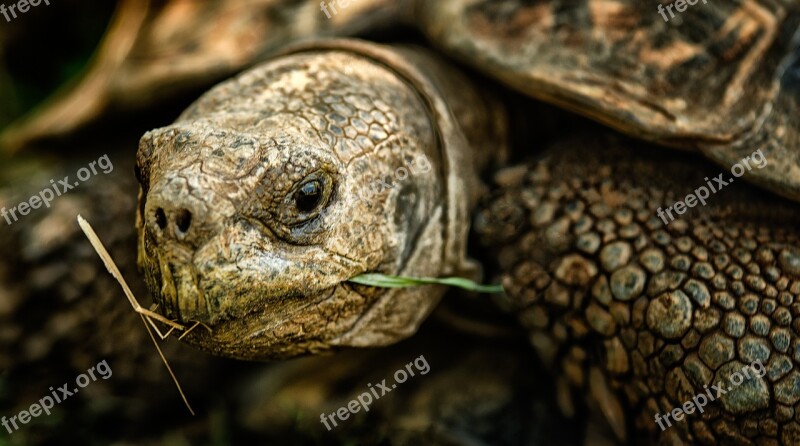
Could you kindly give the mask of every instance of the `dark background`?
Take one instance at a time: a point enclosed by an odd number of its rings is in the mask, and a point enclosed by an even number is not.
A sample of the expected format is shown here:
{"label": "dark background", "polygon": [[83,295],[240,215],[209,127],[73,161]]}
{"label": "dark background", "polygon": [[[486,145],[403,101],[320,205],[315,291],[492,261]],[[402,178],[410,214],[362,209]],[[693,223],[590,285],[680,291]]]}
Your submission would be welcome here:
{"label": "dark background", "polygon": [[[107,153],[114,165],[113,173],[96,176],[56,201],[51,209],[39,209],[12,225],[0,224],[0,416],[12,417],[60,386],[105,359],[114,373],[109,379],[97,381],[11,435],[0,428],[0,446],[50,444],[80,445],[375,444],[529,445],[578,444],[582,424],[562,420],[555,406],[551,382],[511,317],[497,311],[487,298],[452,294],[415,337],[391,347],[266,364],[241,362],[207,356],[171,339],[162,345],[197,414],[190,416],[139,320],[74,223],[78,213],[88,217],[145,307],[150,303],[135,265],[134,210],[137,188],[133,174],[133,160],[139,136],[150,128],[168,124],[209,83],[159,103],[133,110],[112,110],[75,134],[28,144],[12,155],[0,151],[0,206],[11,207],[47,186],[50,178],[59,179]],[[111,19],[116,4],[109,1],[51,0],[51,6],[41,4],[8,23],[0,15],[0,130],[24,116],[35,116],[49,97],[73,83],[87,67]],[[332,412],[366,390],[368,383],[379,382],[421,354],[431,366],[431,373],[412,379],[329,433],[319,421],[320,412]],[[366,36],[384,40],[423,41],[406,28]],[[477,321],[493,328],[490,335],[465,330],[463,321]],[[574,119],[546,108],[541,119]],[[542,109],[541,105],[525,102],[521,107]]]}

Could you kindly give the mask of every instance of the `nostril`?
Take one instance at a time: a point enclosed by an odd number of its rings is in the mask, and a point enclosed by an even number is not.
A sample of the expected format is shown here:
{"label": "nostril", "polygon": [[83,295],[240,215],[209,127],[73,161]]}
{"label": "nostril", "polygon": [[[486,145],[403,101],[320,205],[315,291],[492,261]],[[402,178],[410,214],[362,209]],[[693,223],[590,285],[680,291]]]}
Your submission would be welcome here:
{"label": "nostril", "polygon": [[186,209],[182,209],[178,214],[176,223],[178,228],[181,233],[186,233],[190,227],[192,219],[192,213]]}
{"label": "nostril", "polygon": [[167,222],[165,213],[163,209],[159,207],[155,212],[155,219],[156,223],[160,229],[164,230],[166,227]]}

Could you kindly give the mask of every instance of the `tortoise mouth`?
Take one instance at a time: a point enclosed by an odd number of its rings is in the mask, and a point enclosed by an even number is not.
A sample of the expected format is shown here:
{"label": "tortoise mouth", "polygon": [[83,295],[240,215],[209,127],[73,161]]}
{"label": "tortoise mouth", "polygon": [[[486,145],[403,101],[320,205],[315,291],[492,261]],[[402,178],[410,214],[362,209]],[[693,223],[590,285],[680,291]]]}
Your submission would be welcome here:
{"label": "tortoise mouth", "polygon": [[198,275],[197,268],[191,263],[179,263],[170,261],[160,256],[153,261],[159,265],[157,269],[159,273],[155,284],[150,286],[151,290],[156,290],[160,292],[154,292],[154,301],[165,316],[183,323],[198,321],[208,325],[213,325],[216,321],[214,317],[215,309],[219,309],[219,300],[204,292],[201,284],[202,280]]}
{"label": "tortoise mouth", "polygon": [[[283,273],[261,269],[265,264],[292,263],[284,259],[274,262],[275,257],[264,257],[251,260],[249,267],[242,262],[222,264],[217,257],[212,261],[203,255],[205,251],[201,249],[196,252],[190,261],[176,261],[159,251],[147,257],[151,271],[157,271],[148,284],[160,311],[167,317],[183,323],[200,322],[213,327],[229,319],[251,317],[255,312],[273,315],[275,320],[291,320],[294,314],[304,311],[310,305],[317,304],[333,296],[340,287],[353,288],[346,282],[353,274],[343,274],[347,268],[331,268],[330,264],[319,264],[305,265],[303,269],[320,271],[329,270],[327,274],[323,274],[311,281],[305,280],[293,274],[295,268],[289,268]],[[217,251],[212,246],[207,251]]]}
{"label": "tortoise mouth", "polygon": [[355,285],[347,281],[369,268],[366,264],[349,259],[323,246],[291,246],[275,240],[254,226],[234,223],[226,226],[205,243],[197,248],[174,244],[160,244],[149,238],[146,230],[141,231],[139,264],[161,313],[188,326],[200,321],[211,330],[195,329],[181,339],[193,346],[219,356],[248,360],[278,359],[318,353],[341,348],[386,345],[410,336],[436,303],[441,293],[425,287],[398,290]]}
{"label": "tortoise mouth", "polygon": [[[243,360],[283,359],[318,353],[336,348],[335,338],[351,330],[357,319],[351,321],[347,324],[340,325],[335,317],[329,321],[324,319],[318,310],[319,306],[332,307],[338,301],[347,300],[356,292],[343,283],[329,289],[315,298],[304,299],[305,304],[295,309],[293,313],[279,317],[267,311],[255,313],[250,318],[233,318],[221,320],[211,331],[201,330],[193,330],[184,340],[192,346],[216,355]],[[314,329],[315,325],[328,327],[325,331]]]}
{"label": "tortoise mouth", "polygon": [[139,263],[159,312],[171,319],[184,323],[200,322],[212,327],[230,319],[258,317],[268,324],[273,321],[288,321],[311,304],[318,303],[335,294],[336,287],[344,287],[349,279],[361,273],[366,267],[365,263],[356,261],[322,246],[296,246],[281,242],[260,226],[235,219],[228,219],[227,223],[201,243],[191,244],[160,237],[147,226],[141,227]]}
{"label": "tortoise mouth", "polygon": [[364,289],[354,286],[343,279],[329,286],[308,292],[299,289],[276,292],[264,291],[256,279],[245,279],[250,284],[247,291],[231,292],[237,285],[228,280],[229,288],[214,286],[221,281],[218,276],[206,277],[196,264],[160,267],[165,273],[150,288],[169,291],[153,293],[159,312],[189,328],[196,322],[204,323],[210,330],[197,327],[181,340],[189,345],[217,356],[246,360],[282,359],[319,353],[340,348],[338,340],[355,330],[363,314],[368,311],[381,294],[378,289]]}

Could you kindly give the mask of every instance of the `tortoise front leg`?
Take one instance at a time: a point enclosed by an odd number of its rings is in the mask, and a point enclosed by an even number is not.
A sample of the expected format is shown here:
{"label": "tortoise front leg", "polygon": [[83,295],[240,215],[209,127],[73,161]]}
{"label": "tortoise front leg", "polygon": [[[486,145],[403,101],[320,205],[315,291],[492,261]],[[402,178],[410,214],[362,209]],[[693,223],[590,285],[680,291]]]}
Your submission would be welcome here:
{"label": "tortoise front leg", "polygon": [[617,137],[596,138],[557,144],[542,160],[526,167],[509,168],[496,175],[500,189],[477,214],[475,226],[484,246],[492,247],[507,295],[503,303],[517,311],[543,361],[555,372],[562,406],[568,413],[583,396],[588,407],[600,410],[619,438],[666,444],[775,445],[800,443],[800,300],[800,238],[797,233],[798,205],[753,189],[724,171],[722,178],[729,184],[671,221],[658,215],[716,177],[720,170],[696,156],[665,152]]}

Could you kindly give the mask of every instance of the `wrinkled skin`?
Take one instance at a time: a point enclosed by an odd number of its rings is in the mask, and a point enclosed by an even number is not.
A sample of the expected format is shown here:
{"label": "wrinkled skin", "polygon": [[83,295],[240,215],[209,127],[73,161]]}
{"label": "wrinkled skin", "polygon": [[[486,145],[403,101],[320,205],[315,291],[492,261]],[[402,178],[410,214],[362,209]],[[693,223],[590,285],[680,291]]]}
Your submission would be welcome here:
{"label": "wrinkled skin", "polygon": [[[165,314],[184,322],[199,321],[209,325],[212,332],[194,331],[188,341],[215,354],[248,359],[287,357],[340,347],[385,345],[411,335],[442,292],[427,286],[396,291],[352,286],[346,279],[367,271],[423,276],[438,276],[469,271],[463,248],[467,226],[463,217],[478,189],[473,176],[485,161],[491,128],[469,128],[470,117],[441,111],[440,99],[458,109],[456,94],[446,87],[445,67],[421,74],[402,61],[431,61],[421,54],[346,40],[305,46],[215,88],[186,111],[172,126],[146,134],[137,156],[142,190],[139,212],[140,266]],[[588,395],[588,406],[602,415],[618,439],[658,438],[660,442],[695,441],[735,445],[747,445],[750,437],[794,442],[797,432],[789,414],[797,402],[795,375],[780,372],[781,364],[765,364],[772,376],[753,381],[710,407],[701,424],[684,424],[660,434],[646,420],[683,403],[702,388],[725,379],[753,357],[747,345],[741,346],[737,360],[728,345],[751,342],[747,334],[765,336],[762,320],[778,317],[779,331],[766,346],[764,362],[775,348],[790,367],[798,361],[788,351],[798,342],[791,311],[797,278],[798,239],[779,225],[798,221],[795,205],[781,201],[766,207],[786,218],[751,222],[745,207],[703,207],[697,219],[681,219],[670,226],[671,231],[699,231],[690,281],[682,252],[694,246],[687,236],[660,250],[660,263],[652,252],[641,267],[627,266],[629,246],[597,251],[619,237],[631,237],[636,251],[666,243],[654,209],[674,202],[683,184],[700,184],[701,171],[689,171],[655,158],[640,162],[633,155],[650,149],[619,150],[614,143],[591,140],[564,145],[566,155],[555,158],[557,185],[541,167],[529,174],[533,185],[521,182],[525,169],[500,184],[520,195],[492,200],[498,205],[476,225],[488,247],[516,250],[515,262],[533,262],[521,285],[505,278],[512,308],[521,311],[535,348],[560,376],[563,411],[574,412],[574,395]],[[722,316],[710,317],[712,297],[722,310],[730,310],[732,296],[742,294],[742,281],[728,286],[706,261],[710,251],[741,237],[744,249],[768,248],[761,265],[747,265],[754,252],[739,259],[752,275],[746,285],[774,302],[749,308],[726,316],[726,329],[714,331]],[[376,177],[384,178],[421,153],[432,167],[367,198],[358,190]],[[603,235],[588,253],[601,256],[593,261],[573,254],[568,220],[576,217],[583,227],[596,222]],[[508,227],[501,218],[525,205],[534,209],[511,227],[520,232],[529,220],[541,234],[494,237],[493,233]],[[623,303],[604,313],[598,264],[611,274],[607,281]],[[536,305],[538,295],[548,303],[584,310],[552,322],[559,310]],[[500,269],[516,279],[518,268],[507,251],[498,251]],[[311,207],[304,208],[306,186],[316,181],[319,189]],[[577,178],[586,178],[586,203],[560,202],[580,193],[585,185]],[[595,159],[598,153],[621,161],[613,170]],[[615,234],[609,211],[620,225],[638,218]],[[669,367],[685,358],[691,371]],[[599,292],[595,306],[580,296]],[[769,310],[781,291],[782,310]],[[629,373],[643,381],[623,387]],[[383,127],[361,125],[371,115]],[[454,162],[459,153],[480,163]],[[739,200],[758,199],[750,188]],[[583,339],[591,329],[604,336]],[[672,276],[662,271],[666,262],[674,269]],[[582,156],[579,147],[584,145],[592,156]],[[696,311],[687,293],[702,307]],[[730,216],[746,217],[742,225]],[[560,282],[577,289],[573,295]]]}
{"label": "wrinkled skin", "polygon": [[[142,185],[139,210],[139,262],[150,288],[167,316],[186,322],[199,321],[211,327],[211,333],[196,329],[187,340],[214,353],[238,358],[261,359],[313,353],[337,347],[385,345],[411,335],[437,302],[443,289],[431,286],[402,290],[385,290],[353,285],[346,280],[367,271],[414,276],[438,276],[464,270],[464,224],[476,168],[461,159],[469,150],[448,109],[432,99],[434,90],[419,73],[394,60],[394,72],[382,66],[397,54],[356,42],[343,42],[339,51],[304,50],[253,69],[213,89],[190,107],[173,125],[147,133],[140,143],[137,171]],[[429,89],[428,97],[418,95],[420,90]]]}
{"label": "wrinkled skin", "polygon": [[[719,33],[711,26],[684,26],[686,41],[670,38],[667,46],[659,36],[680,34],[669,28],[661,27],[657,16],[638,2],[581,2],[455,1],[429,2],[433,7],[427,10],[426,32],[433,41],[477,68],[530,95],[568,107],[611,125],[622,131],[662,143],[699,149],[723,166],[737,160],[756,146],[766,145],[765,151],[773,161],[762,177],[750,179],[784,195],[797,198],[797,81],[797,40],[792,40],[797,24],[796,4],[790,2],[742,1],[732,5],[708,6],[715,21],[707,15],[685,15],[686,20],[696,20],[699,25],[713,24],[726,31]],[[148,275],[149,285],[161,302],[165,312],[176,318],[205,321],[214,327],[213,336],[205,336],[201,330],[189,340],[219,354],[247,358],[285,356],[318,351],[341,345],[379,345],[406,336],[415,329],[413,319],[424,316],[413,300],[403,300],[408,293],[398,293],[398,299],[404,302],[398,309],[414,310],[416,315],[390,322],[382,321],[380,316],[362,319],[346,328],[350,321],[340,315],[350,311],[349,303],[343,304],[332,325],[324,324],[303,312],[303,304],[281,301],[282,297],[297,298],[317,294],[326,282],[313,280],[339,275],[341,279],[364,270],[358,262],[347,272],[348,265],[322,266],[319,259],[324,255],[294,256],[286,245],[311,246],[329,254],[332,250],[329,243],[314,235],[301,232],[300,236],[309,235],[310,245],[295,239],[286,244],[286,238],[296,237],[292,230],[283,231],[273,228],[285,214],[271,214],[263,209],[278,206],[276,197],[263,198],[256,182],[269,177],[266,173],[250,183],[244,181],[243,190],[227,190],[228,179],[241,177],[229,174],[241,166],[231,159],[229,165],[224,162],[206,170],[205,160],[211,165],[218,149],[225,156],[228,150],[245,139],[240,135],[224,134],[259,129],[261,122],[242,125],[230,116],[207,116],[208,120],[190,118],[176,125],[177,133],[152,133],[155,149],[146,138],[139,162],[144,191],[140,215],[142,257],[139,262]],[[712,354],[715,347],[728,345],[730,340],[724,337],[739,333],[742,327],[737,316],[746,319],[752,334],[764,336],[764,319],[771,316],[778,325],[793,326],[789,337],[790,347],[795,348],[798,324],[787,322],[786,311],[796,312],[792,302],[796,293],[793,281],[789,292],[793,296],[782,295],[780,304],[791,309],[777,313],[773,310],[769,288],[761,289],[758,275],[764,267],[764,280],[771,281],[779,274],[775,288],[788,287],[784,278],[797,276],[794,251],[784,245],[796,246],[795,239],[776,229],[773,221],[747,222],[743,245],[744,250],[759,248],[755,264],[745,253],[737,260],[745,264],[752,275],[747,285],[767,297],[755,316],[750,306],[726,314],[725,336],[718,332],[704,336],[702,343],[695,337],[687,338],[679,347],[668,345],[657,358],[651,359],[652,369],[646,372],[656,390],[649,389],[654,394],[664,393],[673,398],[670,403],[680,403],[682,397],[670,396],[684,390],[684,382],[664,380],[661,361],[676,359],[674,355],[691,352],[697,342],[708,347]],[[718,441],[734,444],[750,444],[748,437],[765,444],[774,444],[776,438],[787,444],[796,442],[797,422],[792,420],[793,412],[786,408],[795,399],[796,374],[781,375],[779,368],[787,363],[786,336],[773,336],[771,330],[767,348],[772,358],[783,358],[773,379],[780,380],[772,389],[774,400],[769,401],[769,410],[764,409],[762,402],[752,395],[739,401],[739,406],[725,406],[720,418],[719,411],[708,415],[714,419],[711,433],[701,424],[688,434],[684,426],[671,431],[662,438],[666,442],[669,437],[695,435],[698,440],[713,444]],[[445,255],[413,258],[406,257],[406,251],[418,248],[407,245],[401,250],[389,243],[385,245],[369,245],[383,251],[386,256],[365,267],[390,272],[406,272],[412,269],[400,269],[398,265],[412,264],[432,275],[458,270],[464,259],[444,259]],[[514,246],[527,259],[547,258],[555,264],[538,265],[558,280],[572,282],[575,278],[564,274],[565,270],[551,267],[565,263],[579,270],[587,266],[587,262],[575,262],[575,257],[562,257],[564,245],[546,247]],[[635,401],[635,397],[608,394],[624,379],[607,380],[610,386],[591,387],[591,397],[600,407],[618,434],[630,428],[630,424],[621,427],[617,404],[621,401]],[[326,151],[315,145],[313,138],[304,139],[301,123],[295,126],[299,131],[283,130],[275,139],[289,142],[292,150],[303,147],[313,159],[305,168],[317,162],[326,173],[329,166],[324,160]],[[730,226],[740,230],[737,218],[750,215],[751,210],[739,207],[711,222],[690,220],[701,228],[725,232]],[[467,231],[463,211],[460,218],[438,223],[440,231],[430,233],[454,244]],[[360,289],[357,294],[368,303],[353,305],[355,312],[370,313],[377,303],[390,300],[378,292]],[[263,285],[260,279],[264,279],[252,265],[276,267],[276,258],[289,266],[279,271],[289,274],[301,270],[292,280],[282,276],[269,276]],[[614,366],[613,373],[620,370],[623,353],[613,338],[599,348],[614,360],[601,366]],[[531,42],[534,48],[541,45],[555,49],[553,58],[542,57],[542,53],[523,54],[513,44],[521,40]],[[441,175],[432,176],[441,187],[460,181],[460,177],[442,164],[434,164]],[[569,161],[577,170],[560,173],[569,177],[580,177],[597,168],[592,162],[583,163],[579,157]],[[220,260],[227,262],[243,261],[249,280],[241,280],[237,266],[232,286],[230,275],[223,274],[227,265],[218,264]],[[523,283],[508,291],[512,299],[530,298],[533,290],[540,291],[537,284]],[[568,378],[580,384],[582,380],[573,363],[582,361],[581,348],[576,348],[564,368],[571,373]],[[406,235],[395,233],[403,228],[387,221],[376,222],[379,234],[390,234],[385,241]],[[379,206],[352,206],[353,214],[371,222],[376,216],[362,215],[357,211],[369,213],[374,209],[387,210],[389,205]],[[583,362],[593,383],[602,382],[605,377],[597,373],[599,363]],[[595,304],[585,322],[590,325],[608,321]],[[651,317],[645,332],[663,333],[666,322]],[[475,45],[473,37],[489,39],[499,34],[499,45],[491,47]],[[279,156],[269,157],[270,148],[268,143],[256,149],[265,165]],[[147,206],[151,179],[155,180],[154,197],[167,203]],[[797,220],[790,204],[787,212],[780,211],[781,222],[791,224]],[[358,244],[365,241],[352,237],[343,242],[355,251],[363,251]],[[703,287],[718,286],[720,279],[701,276]],[[662,192],[672,186],[646,180],[644,184]],[[321,275],[310,275],[300,267],[300,263],[323,270]],[[582,55],[587,53],[601,56],[589,61],[584,59],[570,60],[569,56]],[[437,203],[428,203],[432,207],[445,201],[452,205],[451,195],[439,194]],[[704,361],[714,363],[713,370],[720,372],[727,364],[720,365],[709,355]],[[746,234],[748,230],[758,231],[756,248]],[[554,324],[553,336],[564,336],[563,325]],[[201,79],[191,69],[181,77],[187,80]],[[284,163],[276,169],[290,177],[283,182],[294,181]],[[617,202],[629,192],[623,181],[621,195],[611,194]],[[197,141],[198,137],[201,142],[216,138],[211,151]],[[558,201],[557,206],[564,205],[564,213],[573,215],[576,209]],[[438,122],[431,125],[432,133],[449,126]],[[701,321],[693,319],[691,330],[702,331]],[[314,298],[305,300],[317,310],[323,306]],[[255,213],[269,220],[252,225]],[[558,190],[546,194],[548,199],[559,201]],[[458,28],[463,18],[473,27],[466,30]],[[729,310],[730,303],[722,298],[717,305]],[[619,250],[610,260],[619,263],[623,257]],[[653,425],[640,423],[636,429],[652,430]],[[618,304],[614,316],[624,318],[624,312]],[[152,96],[158,97],[158,90],[141,87]],[[560,295],[561,289],[553,285],[549,295]],[[52,113],[50,123],[61,121],[62,116]],[[650,28],[641,27],[637,20],[644,17]],[[544,200],[545,193],[535,187],[530,188]],[[334,176],[338,177],[353,173],[339,169]],[[634,70],[643,62],[650,63],[648,69]],[[737,233],[727,238],[732,243],[742,237]],[[554,76],[548,71],[554,67],[564,70]],[[687,244],[682,241],[670,247],[679,250]],[[471,128],[460,121],[464,133],[468,134]],[[565,74],[575,74],[570,83],[565,81]],[[385,204],[386,197],[375,198],[377,204]],[[660,401],[661,409],[666,411],[671,405]],[[273,286],[285,293],[279,296],[271,290]],[[710,60],[711,64],[700,70],[696,67]],[[260,224],[268,228],[264,231],[252,230]],[[703,256],[692,249],[692,254],[698,261]],[[352,220],[342,217],[339,221],[352,225]],[[435,15],[444,11],[453,12],[451,16]],[[500,214],[509,209],[507,205],[496,210]],[[269,243],[279,240],[285,244],[275,249],[276,243]],[[748,297],[742,301],[751,306],[753,299]],[[414,111],[431,111],[417,105]],[[519,183],[509,182],[508,187],[520,187]],[[733,411],[748,412],[739,418]],[[648,44],[653,42],[662,48],[650,48]],[[422,146],[431,142],[421,136]],[[231,247],[239,249],[231,253],[224,250]],[[550,352],[544,348],[541,352],[546,358]],[[585,144],[596,150],[607,148]],[[676,53],[687,58],[670,58]],[[533,324],[543,324],[541,319],[534,319]],[[625,345],[627,352],[633,351],[633,346]],[[759,244],[768,245],[766,254]],[[167,59],[171,65],[173,54],[168,54]],[[340,68],[347,65],[341,62],[334,64]],[[537,211],[543,213],[551,212],[552,208]],[[700,244],[708,242],[698,235]],[[570,319],[577,327],[582,322]],[[312,333],[305,333],[307,327],[314,329]],[[455,35],[457,42],[446,40]],[[284,314],[266,314],[277,310]],[[218,132],[209,132],[212,125]],[[350,293],[345,296],[360,299]],[[209,295],[201,294],[204,287]],[[578,64],[564,63],[564,59]],[[171,87],[173,82],[162,82]],[[220,111],[229,112],[221,105]],[[637,349],[648,349],[646,344]],[[635,52],[627,43],[633,43]],[[704,264],[699,270],[707,271]],[[134,60],[143,55],[135,54]],[[694,82],[685,81],[689,76]]]}
{"label": "wrinkled skin", "polygon": [[[385,345],[412,334],[441,292],[376,290],[348,285],[346,279],[363,272],[434,276],[469,270],[463,248],[471,199],[454,192],[460,187],[477,195],[471,175],[478,173],[483,162],[472,165],[451,162],[459,155],[466,161],[486,152],[486,132],[476,138],[472,127],[438,109],[437,98],[455,109],[453,96],[446,93],[448,78],[409,72],[406,61],[418,66],[419,60],[407,53],[387,51],[366,45],[346,55],[318,42],[317,53],[295,53],[262,66],[210,92],[170,127],[144,136],[139,157],[143,188],[140,210],[140,264],[166,315],[186,322],[199,321],[209,325],[212,333],[196,332],[189,341],[214,353],[241,358],[260,359],[318,352],[336,347]],[[758,39],[731,17],[724,41],[742,41],[722,53],[708,41],[693,54],[726,66],[730,71],[709,81],[713,91],[722,90],[723,102],[686,94],[681,88],[698,88],[704,72],[676,63],[626,73],[600,70],[596,78],[553,82],[551,70],[562,58],[585,51],[577,34],[554,45],[556,58],[528,49],[503,57],[504,45],[530,33],[534,45],[547,45],[540,35],[559,34],[552,24],[562,11],[532,11],[520,2],[506,2],[504,11],[495,11],[486,2],[452,2],[421,9],[428,34],[462,58],[525,93],[569,107],[633,135],[700,151],[723,166],[761,145],[771,164],[745,178],[797,199],[797,134],[793,121],[797,107],[793,66],[795,10],[779,4],[770,10],[759,7]],[[795,376],[772,370],[771,381],[754,381],[711,407],[702,422],[682,425],[659,436],[645,418],[679,405],[700,388],[726,378],[751,355],[746,345],[735,362],[729,346],[747,330],[765,337],[762,319],[773,315],[769,303],[759,316],[748,308],[728,317],[724,336],[704,314],[695,317],[687,292],[705,309],[711,298],[703,299],[702,290],[724,288],[707,267],[702,250],[713,249],[712,240],[695,234],[701,247],[692,253],[700,263],[690,282],[678,273],[650,278],[641,268],[632,266],[611,278],[637,290],[628,308],[617,305],[609,315],[597,305],[557,322],[546,336],[535,331],[550,320],[551,307],[540,309],[530,327],[534,346],[568,380],[560,385],[587,393],[589,406],[602,414],[619,439],[656,437],[663,442],[695,441],[742,445],[754,440],[793,442],[798,438],[789,414],[797,401]],[[361,126],[370,140],[399,136],[401,148],[431,159],[431,175],[409,178],[408,188],[422,193],[404,196],[403,187],[389,189],[369,198],[370,204],[356,200],[358,187],[370,184],[370,176],[389,177],[402,160],[366,155],[365,167],[350,169],[352,159],[367,152],[357,143]],[[568,237],[540,245],[524,238],[510,241],[522,261],[543,261],[537,267],[578,290],[599,279],[596,265],[557,249],[570,250]],[[782,280],[784,292],[795,278],[797,240],[764,222],[719,237],[737,238],[754,230],[774,251],[761,267],[771,267],[769,274],[747,283],[760,293],[764,279]],[[532,280],[516,287],[507,279],[511,301],[535,300],[538,294],[579,310],[585,301],[535,274]],[[650,49],[625,47],[632,34],[659,35],[668,33],[657,22],[644,25],[597,23],[623,32],[589,41],[590,50],[603,41],[606,56],[623,48],[642,60]],[[482,48],[479,57],[460,46],[470,35],[486,39],[486,19],[505,14],[532,21],[504,34],[498,48]],[[369,108],[387,104],[389,126],[378,137],[353,120],[360,101],[355,92],[365,92]],[[672,194],[676,184],[644,181],[650,195],[635,195],[627,214],[648,222],[645,208]],[[585,208],[624,207],[627,191],[614,193],[605,185],[599,196],[588,196]],[[319,203],[303,212],[298,196],[313,180],[322,185]],[[626,264],[625,249],[615,244],[600,261],[609,273]],[[798,340],[795,326],[772,336],[772,347],[784,353]],[[558,69],[580,72],[606,67],[615,60],[575,60]],[[560,198],[561,188],[548,184],[515,203]],[[664,238],[651,224],[637,241],[636,250]],[[562,203],[535,209],[527,219],[533,222],[559,210]],[[582,349],[581,336],[590,328],[607,337]],[[694,222],[712,235],[727,224],[724,219]],[[682,354],[694,359],[692,373],[670,367]],[[793,296],[786,296],[778,323],[788,327]],[[597,167],[576,157],[569,161],[584,169],[565,175],[572,179]],[[624,388],[625,376],[633,371],[645,384]],[[352,236],[364,221],[376,237]],[[359,56],[381,64],[374,78]],[[614,337],[615,324],[632,324],[625,337]],[[666,102],[663,95],[682,95],[697,102]],[[635,347],[654,357],[636,364]],[[668,257],[691,243],[691,239],[665,250]],[[683,74],[692,74],[691,82],[667,86]],[[436,28],[465,19],[471,27]],[[554,360],[562,343],[571,356]],[[475,101],[475,107],[490,116],[490,106]],[[679,269],[688,261],[679,256],[670,266]],[[571,396],[562,399],[564,411],[571,412]],[[601,169],[599,183],[614,177]],[[435,15],[444,11],[454,14],[451,21]],[[620,90],[609,96],[597,85]],[[489,247],[509,241],[487,238]],[[583,207],[569,208],[564,213],[579,214]],[[648,282],[653,295],[640,296]],[[748,237],[743,248],[756,250]],[[591,13],[621,13],[600,8]],[[439,88],[419,88],[426,81]],[[783,364],[797,362],[785,354]],[[469,92],[470,83],[456,83]],[[684,221],[671,229],[688,228]],[[512,263],[500,266],[508,274]],[[717,304],[728,311],[729,301]]]}

